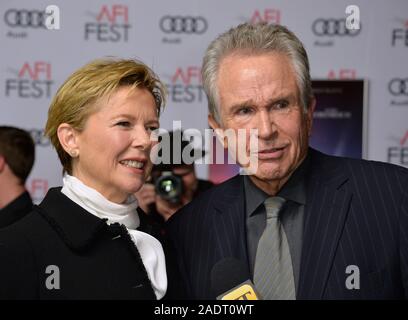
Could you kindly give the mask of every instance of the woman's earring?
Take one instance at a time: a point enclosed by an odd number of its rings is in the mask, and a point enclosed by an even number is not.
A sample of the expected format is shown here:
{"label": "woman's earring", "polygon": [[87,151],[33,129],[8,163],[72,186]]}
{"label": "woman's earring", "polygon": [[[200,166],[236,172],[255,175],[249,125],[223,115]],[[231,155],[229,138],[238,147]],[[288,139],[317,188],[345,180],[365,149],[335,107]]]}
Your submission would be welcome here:
{"label": "woman's earring", "polygon": [[78,155],[78,151],[76,150],[71,150],[70,154],[72,158],[73,157],[77,157]]}

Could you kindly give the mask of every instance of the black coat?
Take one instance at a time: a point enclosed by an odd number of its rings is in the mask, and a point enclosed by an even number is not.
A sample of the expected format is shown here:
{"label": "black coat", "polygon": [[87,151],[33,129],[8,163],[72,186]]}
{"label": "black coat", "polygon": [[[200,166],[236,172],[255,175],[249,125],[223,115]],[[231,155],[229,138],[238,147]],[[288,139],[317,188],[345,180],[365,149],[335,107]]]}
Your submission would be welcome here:
{"label": "black coat", "polygon": [[[304,221],[299,286],[296,299],[402,299],[408,296],[408,170],[402,167],[378,162],[358,160],[327,156],[310,148],[311,166],[307,174],[307,198],[304,213]],[[241,261],[247,267],[245,279],[251,279],[246,242],[245,203],[243,177],[239,175],[211,189],[194,200],[168,220],[169,234],[178,256],[178,262],[189,299],[214,299],[215,295],[211,286],[211,277],[213,268],[219,261],[231,257]],[[346,286],[347,267],[352,265],[359,267],[360,289],[351,289]]]}
{"label": "black coat", "polygon": [[49,191],[41,204],[34,207],[33,211],[15,224],[0,231],[0,299],[156,299],[155,295],[140,255],[125,227],[118,224],[107,225],[105,221],[96,217],[88,212],[61,193],[61,188],[54,188]]}
{"label": "black coat", "polygon": [[32,211],[33,205],[32,200],[29,193],[26,191],[23,193],[7,205],[7,206],[0,210],[0,229],[8,226],[23,218],[25,216]]}

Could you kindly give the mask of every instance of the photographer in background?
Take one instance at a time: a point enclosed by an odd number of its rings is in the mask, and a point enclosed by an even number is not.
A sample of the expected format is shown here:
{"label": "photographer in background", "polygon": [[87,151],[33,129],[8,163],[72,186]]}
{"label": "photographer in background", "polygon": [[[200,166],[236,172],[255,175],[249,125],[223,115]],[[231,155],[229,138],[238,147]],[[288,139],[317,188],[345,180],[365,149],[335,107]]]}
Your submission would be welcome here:
{"label": "photographer in background", "polygon": [[[175,212],[188,203],[200,193],[209,189],[214,185],[209,181],[198,179],[196,175],[194,163],[190,164],[185,163],[183,157],[180,156],[182,162],[174,160],[178,158],[174,156],[173,140],[178,136],[183,137],[183,132],[169,132],[170,160],[170,164],[161,164],[153,166],[150,179],[135,195],[138,201],[140,208],[145,211],[148,216],[147,220],[158,236],[163,236],[163,225]],[[205,151],[191,150],[191,154],[201,154],[195,160],[199,159],[205,155]],[[181,140],[181,155],[183,152],[184,148],[188,146],[190,141]]]}
{"label": "photographer in background", "polygon": [[34,164],[35,152],[35,146],[32,138],[29,133],[21,129],[9,126],[0,126],[0,228],[8,226],[22,218],[32,210],[32,200],[25,187],[26,180]]}

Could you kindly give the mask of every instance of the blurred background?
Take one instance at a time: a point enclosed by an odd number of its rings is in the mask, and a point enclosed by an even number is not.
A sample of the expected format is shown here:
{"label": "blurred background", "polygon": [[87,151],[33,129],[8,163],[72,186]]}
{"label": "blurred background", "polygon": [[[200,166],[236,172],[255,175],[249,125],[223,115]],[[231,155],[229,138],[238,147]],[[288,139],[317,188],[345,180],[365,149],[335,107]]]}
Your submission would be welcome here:
{"label": "blurred background", "polygon": [[[72,72],[92,59],[109,56],[140,59],[150,66],[168,86],[169,94],[167,106],[161,118],[161,127],[174,130],[173,120],[178,120],[183,129],[195,128],[204,132],[207,127],[207,103],[200,79],[200,70],[203,54],[211,40],[229,28],[245,21],[275,23],[287,26],[300,38],[308,52],[318,105],[311,145],[327,153],[391,162],[408,168],[408,0],[329,1],[325,0],[304,1],[300,0],[270,1],[208,0],[138,0],[48,1],[0,0],[0,55],[0,125],[10,125],[29,130],[36,143],[36,163],[26,185],[35,202],[39,202],[50,187],[61,185],[62,171],[56,153],[43,135],[49,104],[57,89]],[[196,167],[199,177],[219,182],[234,173],[237,169],[201,164]],[[47,29],[46,24],[47,14],[45,10],[48,5],[56,5],[52,14],[60,16],[51,25],[57,29]],[[358,14],[352,23],[358,23],[359,28],[347,29],[346,22],[354,14]],[[348,5],[354,6],[346,12]],[[205,147],[211,151],[207,141]]]}

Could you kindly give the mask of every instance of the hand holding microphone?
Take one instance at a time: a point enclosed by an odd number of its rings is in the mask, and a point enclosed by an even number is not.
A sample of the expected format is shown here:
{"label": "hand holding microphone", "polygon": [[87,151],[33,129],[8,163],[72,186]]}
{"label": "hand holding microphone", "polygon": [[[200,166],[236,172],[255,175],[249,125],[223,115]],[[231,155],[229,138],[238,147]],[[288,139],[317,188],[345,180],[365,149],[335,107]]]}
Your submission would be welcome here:
{"label": "hand holding microphone", "polygon": [[248,277],[248,273],[243,262],[231,257],[221,260],[216,264],[214,266],[211,273],[211,282],[213,291],[218,300],[261,300],[252,282]]}

